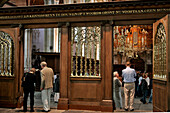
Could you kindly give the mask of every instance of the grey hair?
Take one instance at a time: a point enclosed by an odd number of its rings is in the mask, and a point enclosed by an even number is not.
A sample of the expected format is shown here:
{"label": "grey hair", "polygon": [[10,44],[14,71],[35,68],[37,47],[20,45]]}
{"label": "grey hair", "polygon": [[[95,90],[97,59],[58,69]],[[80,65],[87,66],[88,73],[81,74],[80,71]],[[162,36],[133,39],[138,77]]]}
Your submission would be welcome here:
{"label": "grey hair", "polygon": [[44,67],[47,66],[47,63],[43,61],[43,63],[42,61],[40,65]]}
{"label": "grey hair", "polygon": [[117,74],[119,73],[116,71],[114,72],[113,73],[114,78],[116,75]]}

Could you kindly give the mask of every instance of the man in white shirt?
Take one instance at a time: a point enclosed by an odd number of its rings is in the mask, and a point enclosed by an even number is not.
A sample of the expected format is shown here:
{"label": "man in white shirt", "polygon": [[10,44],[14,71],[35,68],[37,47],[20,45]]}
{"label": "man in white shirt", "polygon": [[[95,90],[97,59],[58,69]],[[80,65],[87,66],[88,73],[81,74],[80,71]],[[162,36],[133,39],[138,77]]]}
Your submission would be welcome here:
{"label": "man in white shirt", "polygon": [[[136,71],[133,69],[129,67],[131,66],[130,62],[126,62],[126,69],[122,70],[122,76],[124,80],[124,88],[125,102],[125,111],[129,111],[128,110],[130,107],[130,111],[134,111],[133,103],[134,103],[135,86],[135,84],[136,78],[135,80],[136,75]],[[129,100],[130,98],[130,102]]]}

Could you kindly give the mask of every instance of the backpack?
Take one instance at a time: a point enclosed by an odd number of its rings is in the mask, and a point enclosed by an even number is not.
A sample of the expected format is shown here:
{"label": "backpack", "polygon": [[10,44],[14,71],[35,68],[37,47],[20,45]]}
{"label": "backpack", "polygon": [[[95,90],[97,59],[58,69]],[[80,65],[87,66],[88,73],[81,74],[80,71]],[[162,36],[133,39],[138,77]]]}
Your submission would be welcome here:
{"label": "backpack", "polygon": [[142,79],[141,84],[141,88],[142,92],[143,90],[147,90],[148,89],[148,85],[145,79]]}

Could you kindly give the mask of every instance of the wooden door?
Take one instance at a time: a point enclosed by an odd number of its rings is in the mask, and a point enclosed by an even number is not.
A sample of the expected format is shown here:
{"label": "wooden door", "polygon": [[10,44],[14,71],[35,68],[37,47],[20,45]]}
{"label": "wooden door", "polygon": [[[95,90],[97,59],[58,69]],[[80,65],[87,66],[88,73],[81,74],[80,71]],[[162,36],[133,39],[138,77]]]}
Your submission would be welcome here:
{"label": "wooden door", "polygon": [[170,38],[170,19],[169,21],[170,15],[166,15],[166,16],[159,20],[153,24],[153,111],[169,111],[170,109],[170,71]]}
{"label": "wooden door", "polygon": [[18,27],[16,28],[6,28],[0,29],[0,63],[0,88],[0,107],[11,107],[15,108],[16,107],[20,107],[22,104],[22,93],[21,82],[21,78],[23,74],[24,69],[23,50],[23,29],[21,33],[21,29]]}

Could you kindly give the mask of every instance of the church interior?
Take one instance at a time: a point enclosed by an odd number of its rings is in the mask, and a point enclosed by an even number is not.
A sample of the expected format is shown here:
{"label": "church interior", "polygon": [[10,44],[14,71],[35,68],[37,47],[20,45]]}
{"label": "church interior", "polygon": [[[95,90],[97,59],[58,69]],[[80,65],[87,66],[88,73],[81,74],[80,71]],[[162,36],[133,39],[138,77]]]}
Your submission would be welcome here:
{"label": "church interior", "polygon": [[[167,89],[170,87],[169,80],[169,67],[170,63],[168,57],[169,50],[168,37],[168,19],[160,20],[164,25],[166,27],[159,27],[162,25],[155,23],[160,19],[170,12],[169,8],[170,3],[166,5],[163,1],[159,1],[154,4],[154,0],[144,1],[146,0],[2,0],[0,3],[0,12],[4,10],[4,14],[0,14],[0,62],[1,62],[0,69],[0,85],[9,85],[10,90],[3,88],[0,91],[0,103],[5,103],[0,105],[0,107],[11,108],[22,107],[23,95],[23,91],[21,85],[21,79],[23,74],[27,72],[32,68],[36,68],[37,82],[35,88],[35,107],[42,107],[40,87],[41,83],[41,68],[40,64],[42,61],[46,61],[49,67],[53,69],[55,75],[60,76],[60,94],[59,99],[51,104],[53,108],[61,110],[76,109],[80,109],[100,111],[112,111],[121,112],[125,110],[117,108],[114,101],[113,88],[113,72],[118,71],[120,81],[122,81],[122,70],[126,68],[125,63],[130,60],[131,66],[138,74],[148,73],[150,79],[154,79],[153,86],[153,103],[141,104],[141,96],[135,96],[135,108],[138,112],[167,111],[170,109],[169,102],[169,94]],[[8,24],[8,19],[4,25],[1,23],[5,22],[1,16],[8,16],[8,12],[5,10],[8,9],[16,8],[16,16],[25,13],[29,16],[21,21],[14,18],[14,23]],[[49,13],[47,19],[36,16],[37,20],[34,20],[33,14],[45,13]],[[132,8],[141,9],[148,8],[146,12],[147,18],[143,14],[142,10],[139,14]],[[155,7],[162,9],[165,7],[163,14],[156,15]],[[98,13],[94,12],[94,15],[90,14],[93,11],[105,10],[107,14],[101,15]],[[64,9],[64,6],[73,7],[73,15],[69,14],[69,9]],[[122,13],[114,13],[115,17],[111,17],[111,11],[113,7],[115,12],[122,11]],[[49,14],[53,15],[55,13],[61,13],[60,17],[50,17]],[[19,10],[26,7],[28,10],[34,12],[23,12]],[[121,95],[123,100],[120,100],[124,103],[123,87],[121,87]],[[131,10],[130,14],[126,14],[126,7],[127,7]],[[148,91],[147,100],[148,101],[152,90]],[[89,14],[87,18],[83,17],[83,13]],[[53,7],[57,6],[61,8],[61,10],[57,10]],[[44,8],[52,7],[53,9],[48,10]],[[82,11],[80,15],[75,14],[80,11]],[[122,6],[129,2],[130,5]],[[38,8],[36,13],[33,8]],[[156,16],[151,18],[149,14]],[[138,5],[131,5],[135,2]],[[91,3],[91,7],[87,5]],[[76,8],[80,6],[80,10]],[[160,96],[160,100],[156,99]],[[111,7],[110,3],[114,4]],[[150,9],[153,8],[153,13]],[[55,93],[52,93],[53,98]],[[92,4],[95,4],[94,8]],[[165,92],[165,98],[163,95]]]}

